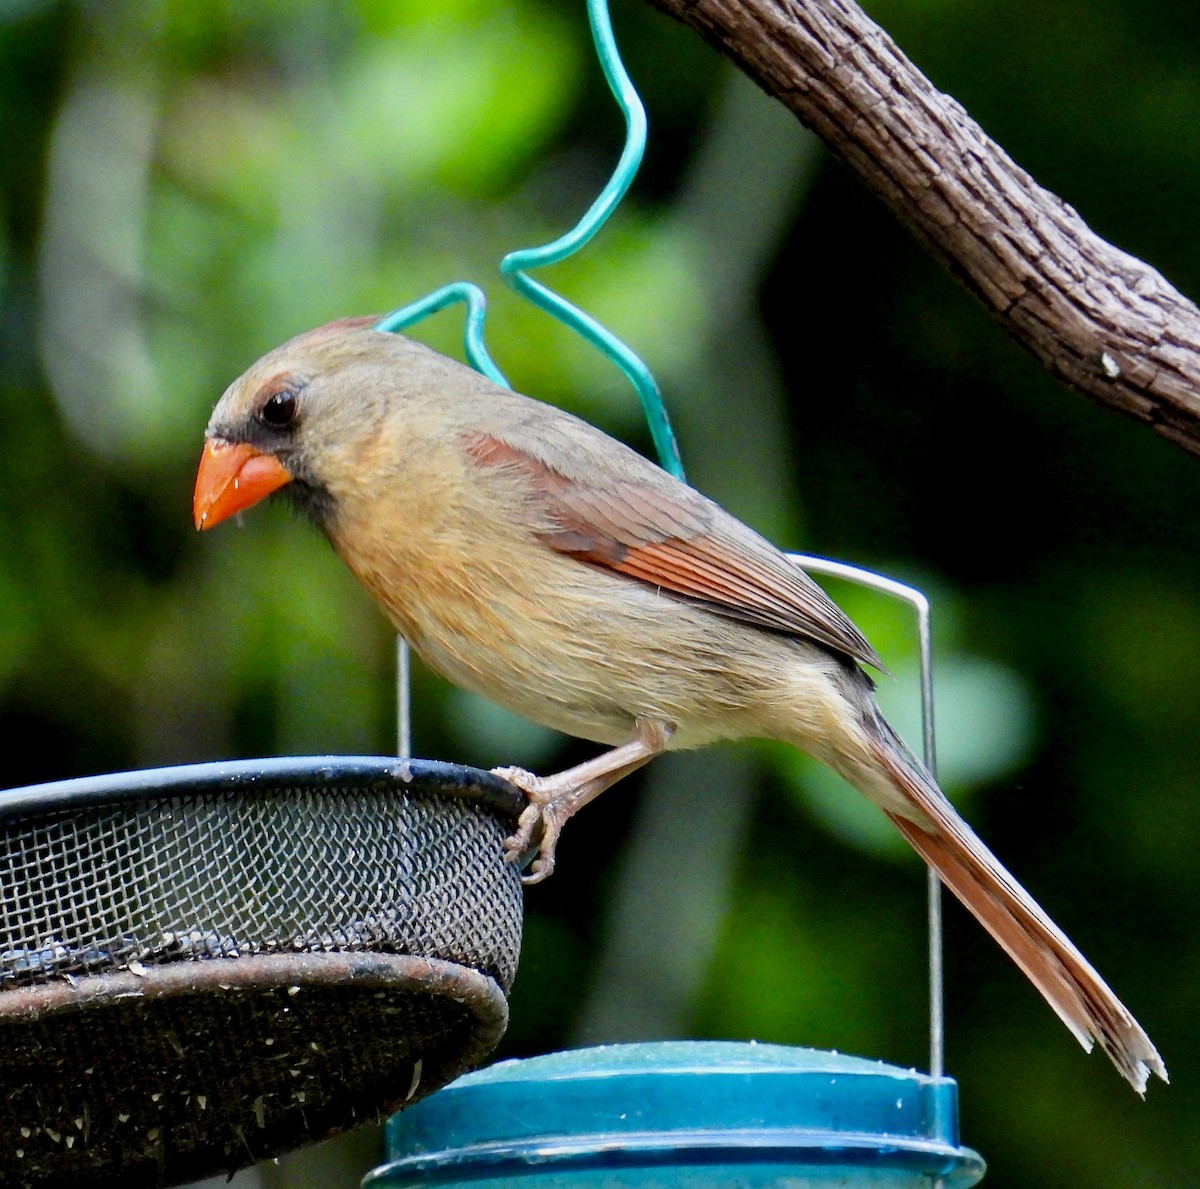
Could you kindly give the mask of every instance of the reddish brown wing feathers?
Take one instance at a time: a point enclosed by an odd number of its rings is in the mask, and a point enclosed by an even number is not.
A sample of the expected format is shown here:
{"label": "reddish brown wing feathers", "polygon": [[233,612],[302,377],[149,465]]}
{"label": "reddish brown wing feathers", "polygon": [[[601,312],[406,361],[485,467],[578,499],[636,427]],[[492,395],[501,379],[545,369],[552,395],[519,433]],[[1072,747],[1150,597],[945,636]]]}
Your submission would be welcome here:
{"label": "reddish brown wing feathers", "polygon": [[543,497],[552,528],[541,535],[545,543],[555,550],[700,603],[716,613],[816,642],[881,670],[882,663],[860,632],[807,575],[767,542],[692,489],[654,471],[655,482],[605,474],[588,483],[572,480],[531,454],[492,434],[474,433],[467,438],[467,450],[480,464],[515,469],[527,477],[533,490]]}

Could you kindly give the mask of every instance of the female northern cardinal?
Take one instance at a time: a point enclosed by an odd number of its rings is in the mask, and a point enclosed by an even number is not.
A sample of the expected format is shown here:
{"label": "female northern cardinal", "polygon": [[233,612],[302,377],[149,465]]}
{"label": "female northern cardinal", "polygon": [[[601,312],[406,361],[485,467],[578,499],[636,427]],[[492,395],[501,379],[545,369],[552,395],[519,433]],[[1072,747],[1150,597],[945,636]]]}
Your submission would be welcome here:
{"label": "female northern cardinal", "polygon": [[506,853],[515,859],[543,829],[532,881],[549,875],[561,826],[580,806],[661,751],[744,737],[768,737],[792,743],[832,767],[878,806],[1027,975],[1087,1050],[1096,1039],[1140,1094],[1151,1071],[1166,1080],[1166,1071],[1150,1039],[1074,946],[984,846],[882,717],[861,664],[880,667],[875,653],[855,626],[786,555],[703,496],[600,431],[563,411],[498,387],[472,370],[361,318],[332,323],[294,339],[258,361],[225,392],[210,419],[194,497],[196,527],[207,529],[280,489],[315,522],[417,652],[447,677],[536,721],[613,747],[593,761],[544,779],[515,768],[498,771],[526,792],[529,803]]}

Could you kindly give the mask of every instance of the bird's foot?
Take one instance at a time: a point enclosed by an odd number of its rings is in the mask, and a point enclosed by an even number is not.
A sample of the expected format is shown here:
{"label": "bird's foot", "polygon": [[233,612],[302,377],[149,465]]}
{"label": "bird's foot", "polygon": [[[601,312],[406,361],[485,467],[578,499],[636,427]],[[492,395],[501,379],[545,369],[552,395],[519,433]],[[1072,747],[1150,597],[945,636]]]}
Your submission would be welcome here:
{"label": "bird's foot", "polygon": [[638,768],[664,749],[671,730],[667,724],[637,720],[637,734],[635,738],[579,765],[547,777],[539,777],[521,768],[511,767],[492,769],[494,774],[516,786],[526,794],[528,804],[518,819],[518,829],[505,843],[505,858],[517,863],[538,838],[538,856],[523,879],[526,884],[540,883],[554,871],[556,845],[563,826],[571,816],[614,783]]}
{"label": "bird's foot", "polygon": [[569,789],[564,789],[562,782],[552,778],[540,778],[521,767],[493,768],[492,773],[521,789],[526,795],[528,803],[518,819],[516,832],[505,840],[504,858],[509,862],[517,863],[533,844],[535,836],[539,834],[538,855],[522,879],[525,884],[535,884],[547,878],[554,870],[556,845],[563,826],[573,811]]}

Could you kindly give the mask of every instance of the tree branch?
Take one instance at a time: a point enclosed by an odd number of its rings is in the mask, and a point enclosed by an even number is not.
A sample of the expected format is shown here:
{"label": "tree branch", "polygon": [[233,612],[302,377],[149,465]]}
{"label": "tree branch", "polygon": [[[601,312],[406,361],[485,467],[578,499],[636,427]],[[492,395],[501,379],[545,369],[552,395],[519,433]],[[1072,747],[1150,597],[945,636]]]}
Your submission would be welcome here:
{"label": "tree branch", "polygon": [[1099,403],[1143,422],[1191,452],[1200,453],[1200,311],[1155,270],[1097,236],[1068,204],[1035,182],[948,96],[938,91],[852,0],[650,0],[656,7],[694,29],[824,139],[937,257],[980,299],[995,318],[1055,376]]}

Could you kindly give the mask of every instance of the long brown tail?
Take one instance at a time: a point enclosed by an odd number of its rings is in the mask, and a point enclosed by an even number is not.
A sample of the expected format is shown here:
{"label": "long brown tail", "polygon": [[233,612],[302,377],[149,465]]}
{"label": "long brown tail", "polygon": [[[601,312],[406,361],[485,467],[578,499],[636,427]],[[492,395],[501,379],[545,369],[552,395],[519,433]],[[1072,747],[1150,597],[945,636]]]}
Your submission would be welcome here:
{"label": "long brown tail", "polygon": [[886,810],[900,832],[1024,972],[1088,1052],[1097,1040],[1125,1078],[1143,1096],[1150,1072],[1167,1081],[1167,1071],[1147,1034],[1078,950],[965,823],[923,767],[909,757],[903,743],[881,722],[888,737],[875,744],[877,757],[896,787],[912,802],[926,825]]}

